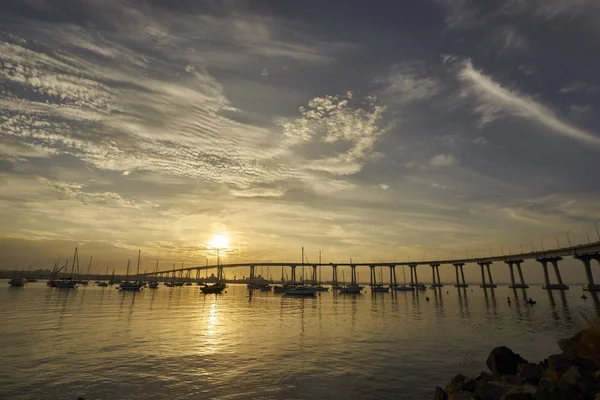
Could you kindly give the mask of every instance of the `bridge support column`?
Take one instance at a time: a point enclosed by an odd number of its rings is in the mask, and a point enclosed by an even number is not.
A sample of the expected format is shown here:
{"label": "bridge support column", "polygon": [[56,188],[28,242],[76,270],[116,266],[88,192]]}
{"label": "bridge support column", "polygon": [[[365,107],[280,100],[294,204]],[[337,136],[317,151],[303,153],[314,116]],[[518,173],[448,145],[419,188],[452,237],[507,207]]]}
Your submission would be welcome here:
{"label": "bridge support column", "polygon": [[[511,283],[508,288],[519,289],[525,289],[530,287],[526,284],[525,284],[521,268],[521,264],[524,260],[508,260],[504,262],[509,266],[509,268],[511,279]],[[514,268],[516,265],[518,272],[520,280],[520,284],[515,282]]]}
{"label": "bridge support column", "polygon": [[351,284],[353,285],[357,284],[356,267],[355,263],[350,265],[351,269]]}
{"label": "bridge support column", "polygon": [[[454,263],[455,270],[456,274],[456,283],[454,286],[458,288],[464,288],[468,287],[468,284],[466,284],[464,276],[464,272],[463,269],[464,263]],[[460,276],[462,279],[462,284],[459,278],[459,269],[460,271]]]}
{"label": "bridge support column", "polygon": [[390,279],[390,287],[397,287],[396,269],[396,265],[390,265],[391,274],[391,278],[393,278],[394,279]]}
{"label": "bridge support column", "polygon": [[375,266],[371,266],[373,265],[369,266],[370,272],[370,286],[372,287],[375,285],[376,281],[376,277]]}
{"label": "bridge support column", "polygon": [[592,260],[596,260],[600,264],[600,254],[588,254],[584,255],[579,255],[574,257],[583,262],[586,273],[588,284],[583,287],[583,290],[588,291],[600,291],[600,285],[594,283],[593,274],[591,267]]}
{"label": "bridge support column", "polygon": [[[568,290],[569,286],[565,285],[562,280],[558,266],[558,261],[563,259],[561,257],[548,257],[544,258],[538,258],[537,261],[542,265],[545,279],[545,283],[541,288],[548,290]],[[552,263],[554,270],[556,278],[558,282],[557,284],[551,284],[548,269],[548,262]]]}
{"label": "bridge support column", "polygon": [[[438,263],[433,263],[435,264],[430,264],[430,265],[432,269],[432,284],[431,286],[435,288],[442,287],[444,287],[443,286],[440,281],[439,272],[439,268],[440,264]],[[436,279],[437,276],[437,281]]]}
{"label": "bridge support column", "polygon": [[411,264],[409,264],[409,265],[411,272],[411,281],[410,285],[411,287],[415,287],[419,286],[419,284],[417,272],[417,264],[415,263]]}
{"label": "bridge support column", "polygon": [[254,283],[255,275],[255,266],[253,265],[251,266],[250,266],[249,283]]}
{"label": "bridge support column", "polygon": [[317,283],[317,265],[313,265],[312,268],[312,280],[313,285],[316,285]]}
{"label": "bridge support column", "polygon": [[292,265],[291,268],[291,280],[294,285],[296,282],[296,265]]}
{"label": "bridge support column", "polygon": [[[479,287],[486,288],[495,288],[498,286],[493,283],[493,280],[490,267],[490,265],[493,263],[490,261],[481,261],[483,262],[478,262],[479,267],[480,265],[482,278],[482,283]],[[488,278],[490,283],[486,283],[485,275],[485,271],[487,271]]]}
{"label": "bridge support column", "polygon": [[332,265],[332,288],[335,289],[338,287],[338,280],[337,269],[337,265]]}

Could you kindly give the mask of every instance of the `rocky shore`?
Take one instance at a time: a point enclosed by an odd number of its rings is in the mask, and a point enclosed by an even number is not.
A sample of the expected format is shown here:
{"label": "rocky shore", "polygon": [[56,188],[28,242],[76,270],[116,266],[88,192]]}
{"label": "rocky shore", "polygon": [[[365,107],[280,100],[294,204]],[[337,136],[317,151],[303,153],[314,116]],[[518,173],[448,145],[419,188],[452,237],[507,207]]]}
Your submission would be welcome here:
{"label": "rocky shore", "polygon": [[584,329],[569,339],[562,339],[557,343],[563,353],[552,355],[538,364],[529,362],[505,346],[493,348],[485,363],[491,372],[483,372],[471,378],[458,373],[444,388],[437,387],[433,396],[434,400],[530,400],[600,400],[600,328]]}

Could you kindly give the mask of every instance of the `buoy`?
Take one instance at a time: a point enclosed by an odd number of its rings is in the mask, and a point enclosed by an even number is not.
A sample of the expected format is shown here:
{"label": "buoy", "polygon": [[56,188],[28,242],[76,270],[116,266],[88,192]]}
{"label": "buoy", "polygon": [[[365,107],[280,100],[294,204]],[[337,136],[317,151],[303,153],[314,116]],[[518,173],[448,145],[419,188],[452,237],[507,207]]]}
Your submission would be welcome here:
{"label": "buoy", "polygon": [[582,294],[581,298],[585,300],[586,298],[587,300],[587,296],[584,294]]}
{"label": "buoy", "polygon": [[527,301],[527,303],[532,305],[537,303],[535,302],[537,301],[532,300],[532,298],[528,298],[530,299]]}
{"label": "buoy", "polygon": [[426,301],[429,301],[430,300],[429,297],[426,297]]}
{"label": "buoy", "polygon": [[510,306],[511,303],[511,301],[510,297],[507,297],[507,302]]}

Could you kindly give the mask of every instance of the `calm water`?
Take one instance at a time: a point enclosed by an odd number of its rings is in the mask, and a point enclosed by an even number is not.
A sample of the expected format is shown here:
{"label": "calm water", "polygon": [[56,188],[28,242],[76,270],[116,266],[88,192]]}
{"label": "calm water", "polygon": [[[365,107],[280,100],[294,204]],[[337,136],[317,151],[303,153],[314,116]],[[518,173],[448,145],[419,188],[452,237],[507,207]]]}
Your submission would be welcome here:
{"label": "calm water", "polygon": [[[526,294],[538,301],[534,307],[524,304],[522,290],[516,294],[505,286],[486,293],[478,287],[460,290],[449,286],[438,292],[384,294],[336,295],[330,292],[313,299],[284,298],[280,295],[255,291],[251,297],[244,285],[231,285],[223,295],[202,295],[197,287],[147,289],[140,293],[123,293],[113,288],[85,287],[69,290],[47,288],[44,282],[32,284],[24,288],[10,288],[5,281],[0,281],[0,399],[75,399],[78,395],[87,399],[261,398],[430,399],[435,386],[445,384],[456,372],[473,373],[482,369],[489,350],[498,343],[505,344],[532,361],[539,361],[552,352],[558,351],[556,340],[572,333],[585,324],[585,317],[598,317],[597,298],[580,299],[582,289],[573,286],[570,292],[548,294],[539,287],[530,288]],[[514,300],[510,307],[505,301],[508,295]]]}

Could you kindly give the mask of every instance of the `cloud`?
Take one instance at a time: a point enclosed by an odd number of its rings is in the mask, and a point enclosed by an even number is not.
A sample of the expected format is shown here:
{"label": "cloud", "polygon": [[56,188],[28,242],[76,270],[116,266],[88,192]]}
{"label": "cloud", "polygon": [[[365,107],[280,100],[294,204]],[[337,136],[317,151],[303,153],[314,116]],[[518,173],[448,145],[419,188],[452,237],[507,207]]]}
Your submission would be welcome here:
{"label": "cloud", "polygon": [[288,139],[290,146],[300,153],[310,157],[307,153],[307,149],[311,151],[317,150],[322,156],[320,158],[308,160],[306,168],[311,170],[328,172],[337,175],[350,175],[359,171],[372,154],[372,150],[379,137],[386,133],[386,129],[383,125],[382,118],[385,107],[378,105],[375,98],[367,96],[362,102],[351,95],[318,97],[311,100],[306,107],[300,107],[301,117],[289,121],[283,120],[279,121],[285,135]]}
{"label": "cloud", "polygon": [[389,101],[401,102],[402,103],[427,100],[437,95],[443,88],[442,83],[428,74],[429,69],[425,63],[421,62],[405,62],[391,67],[391,72],[384,78],[376,81],[383,86],[379,94],[384,97]]}
{"label": "cloud", "polygon": [[483,137],[480,136],[476,138],[471,142],[474,144],[480,146],[484,146],[488,143],[486,139]]}
{"label": "cloud", "polygon": [[551,132],[585,143],[600,147],[600,137],[574,125],[559,119],[553,111],[531,98],[516,91],[512,91],[505,88],[480,71],[475,69],[471,61],[467,60],[459,66],[457,76],[458,80],[463,83],[465,92],[477,100],[473,111],[481,115],[481,126],[489,123],[502,114],[506,114],[530,120],[546,128]]}
{"label": "cloud", "polygon": [[429,161],[429,165],[433,167],[445,167],[452,166],[458,164],[459,161],[453,155],[449,154],[440,154],[433,156]]}
{"label": "cloud", "polygon": [[581,81],[575,81],[567,84],[563,86],[559,91],[566,94],[571,93],[580,93],[595,94],[600,93],[600,89],[597,85]]}

